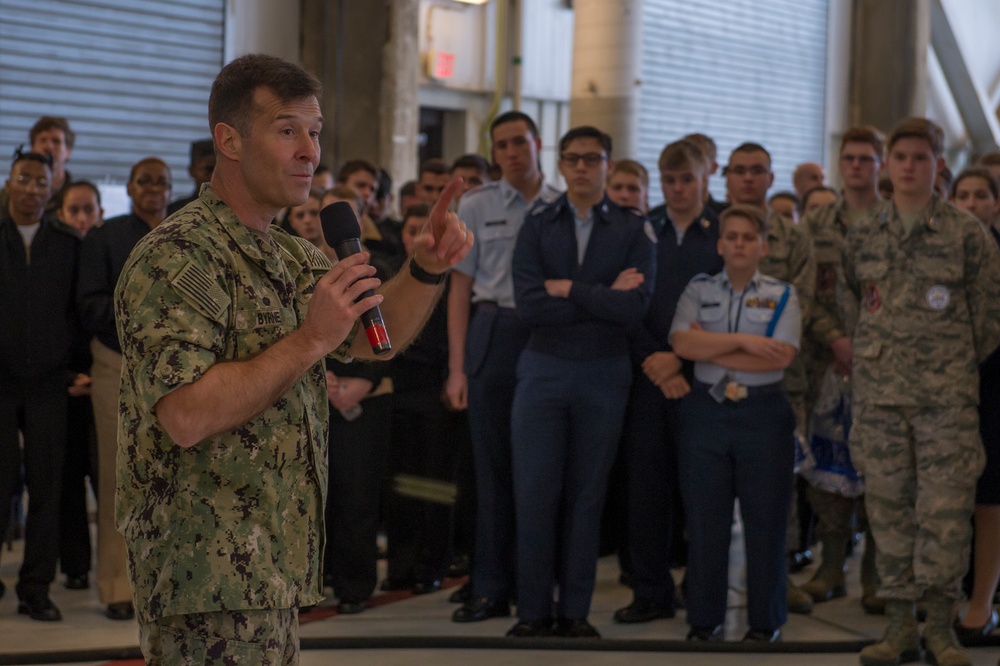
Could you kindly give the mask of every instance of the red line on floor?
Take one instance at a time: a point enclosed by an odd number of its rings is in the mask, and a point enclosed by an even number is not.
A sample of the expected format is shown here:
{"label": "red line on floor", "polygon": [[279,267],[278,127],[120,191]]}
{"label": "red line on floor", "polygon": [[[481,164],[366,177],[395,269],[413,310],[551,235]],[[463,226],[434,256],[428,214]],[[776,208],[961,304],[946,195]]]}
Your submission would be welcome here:
{"label": "red line on floor", "polygon": [[[374,608],[405,600],[417,595],[408,590],[399,590],[373,596],[368,602],[368,608]],[[334,617],[338,615],[335,605],[327,607],[318,607],[308,613],[300,614],[299,621],[300,626]],[[446,578],[442,583],[440,590],[445,590],[465,584],[469,577],[460,578]]]}

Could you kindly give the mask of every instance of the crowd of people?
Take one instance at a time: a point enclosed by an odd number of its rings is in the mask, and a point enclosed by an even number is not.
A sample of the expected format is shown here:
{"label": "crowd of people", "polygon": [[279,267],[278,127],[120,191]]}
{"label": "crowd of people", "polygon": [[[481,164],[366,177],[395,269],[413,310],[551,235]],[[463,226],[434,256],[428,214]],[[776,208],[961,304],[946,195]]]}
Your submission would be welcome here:
{"label": "crowd of people", "polygon": [[[66,588],[89,588],[92,558],[85,488],[88,477],[97,499],[96,587],[109,619],[139,619],[146,657],[164,649],[160,629],[216,626],[215,610],[290,610],[246,621],[286,628],[327,589],[341,614],[363,613],[378,586],[377,561],[388,558],[382,590],[436,591],[446,577],[470,577],[452,596],[455,623],[518,615],[508,636],[600,637],[588,618],[599,554],[616,551],[633,601],[613,615],[620,624],[669,619],[685,607],[689,641],[723,640],[733,512],[737,500],[747,549],[748,641],[779,641],[788,614],[847,594],[847,556],[865,533],[860,594],[864,611],[890,616],[886,636],[860,653],[863,665],[906,663],[920,656],[919,607],[926,649],[939,664],[970,664],[961,646],[981,643],[998,625],[994,596],[1000,579],[1000,231],[1000,152],[953,177],[944,165],[942,130],[926,118],[902,119],[887,139],[874,127],[850,127],[838,147],[839,187],[829,186],[819,163],[799,164],[790,191],[776,192],[767,147],[749,141],[733,148],[722,171],[727,199],[713,199],[708,184],[720,168],[713,139],[694,133],[665,145],[656,164],[664,203],[649,210],[650,171],[636,160],[613,158],[611,138],[597,127],[573,127],[557,145],[563,193],[539,170],[540,134],[533,118],[519,111],[502,112],[490,124],[491,155],[429,160],[396,193],[390,174],[365,159],[348,159],[335,171],[319,165],[317,85],[294,65],[252,56],[227,66],[212,89],[212,138],[190,144],[191,196],[173,199],[171,167],[155,156],[137,161],[127,179],[131,213],[103,221],[99,189],[66,170],[76,138],[66,118],[42,117],[16,152],[0,203],[0,296],[9,315],[0,348],[0,493],[15,509],[0,511],[0,534],[7,534],[27,490],[24,561],[17,582],[18,611],[42,622],[62,619],[48,592],[60,566]],[[864,478],[863,496],[796,477],[797,451],[809,450],[823,387],[831,375],[847,387],[849,456],[840,472]],[[351,205],[366,260],[339,258],[324,236],[321,211],[339,201]],[[367,341],[349,322],[380,300],[397,354],[389,363],[365,362]],[[797,588],[787,574],[810,564],[816,540],[822,548],[811,580]],[[317,301],[342,318],[320,337]],[[298,649],[276,638],[287,663]]]}

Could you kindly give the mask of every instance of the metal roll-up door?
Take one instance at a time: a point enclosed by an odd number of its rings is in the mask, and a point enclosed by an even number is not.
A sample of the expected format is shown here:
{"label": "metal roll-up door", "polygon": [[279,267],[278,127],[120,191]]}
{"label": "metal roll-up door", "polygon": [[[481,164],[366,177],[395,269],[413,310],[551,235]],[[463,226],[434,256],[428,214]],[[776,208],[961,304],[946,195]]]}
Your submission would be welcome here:
{"label": "metal roll-up door", "polygon": [[127,180],[130,165],[151,154],[163,158],[172,168],[174,179],[173,198],[187,195],[193,186],[187,174],[189,143],[209,136],[207,104],[211,84],[223,63],[224,0],[0,0],[0,150],[4,159],[18,144],[27,143],[27,132],[40,115],[66,116],[78,138],[68,166],[74,177],[121,184]]}
{"label": "metal roll-up door", "polygon": [[[644,0],[639,123],[640,159],[651,171],[650,203],[662,203],[656,163],[664,145],[690,132],[702,132],[716,139],[719,165],[724,165],[732,148],[747,140],[763,144],[772,155],[776,181],[771,191],[792,190],[791,175],[796,163],[807,161],[825,162],[825,115],[828,0]],[[725,195],[724,179],[716,176],[710,185],[716,199]]]}

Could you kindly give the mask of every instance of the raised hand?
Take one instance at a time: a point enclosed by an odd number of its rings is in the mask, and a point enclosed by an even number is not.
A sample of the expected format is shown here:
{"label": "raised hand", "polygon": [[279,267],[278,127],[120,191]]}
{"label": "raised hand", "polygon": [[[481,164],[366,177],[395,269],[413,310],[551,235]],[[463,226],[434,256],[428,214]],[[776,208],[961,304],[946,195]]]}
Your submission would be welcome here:
{"label": "raised hand", "polygon": [[449,208],[452,201],[462,188],[463,180],[457,177],[449,182],[431,210],[427,223],[415,240],[414,258],[419,267],[430,274],[440,274],[445,272],[464,258],[471,248],[474,241],[473,235]]}

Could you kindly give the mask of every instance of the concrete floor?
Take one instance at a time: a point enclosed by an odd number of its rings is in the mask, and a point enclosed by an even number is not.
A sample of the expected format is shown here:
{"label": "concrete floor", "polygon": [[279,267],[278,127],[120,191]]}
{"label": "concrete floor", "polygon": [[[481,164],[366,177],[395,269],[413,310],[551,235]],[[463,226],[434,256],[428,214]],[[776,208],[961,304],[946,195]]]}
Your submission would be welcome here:
{"label": "concrete floor", "polygon": [[[553,639],[538,643],[523,641],[517,645],[525,649],[505,649],[515,644],[503,637],[514,618],[495,619],[475,624],[454,624],[449,619],[455,606],[447,601],[450,589],[416,598],[397,593],[377,596],[380,605],[356,616],[335,616],[330,599],[304,618],[301,633],[303,647],[301,664],[310,666],[328,663],[383,666],[421,664],[451,665],[542,664],[546,666],[668,663],[678,666],[730,665],[833,666],[857,664],[857,644],[880,637],[885,625],[885,618],[865,615],[859,606],[858,553],[850,563],[849,597],[818,605],[811,615],[792,615],[784,629],[783,653],[688,652],[691,646],[682,642],[687,630],[682,611],[674,620],[661,620],[643,625],[617,625],[611,620],[614,610],[630,603],[631,592],[617,583],[617,560],[611,556],[598,562],[598,579],[590,619],[604,637],[599,650],[572,650],[578,643]],[[20,558],[20,543],[2,554],[0,576],[9,591],[0,602],[0,664],[33,663],[137,664],[142,661],[111,661],[113,656],[128,657],[128,652],[111,655],[107,649],[136,649],[137,628],[134,622],[115,622],[105,619],[95,590],[71,591],[64,589],[61,578],[52,588],[52,598],[63,612],[63,622],[41,623],[16,614],[16,601],[13,589]],[[733,544],[727,640],[739,640],[746,628],[741,545],[737,528]],[[996,666],[1000,657],[1000,646],[969,650],[975,666]],[[831,642],[825,653],[788,652],[816,642]],[[810,578],[811,568],[793,577],[800,583]],[[732,642],[721,649],[738,648]],[[78,651],[71,658],[65,651]],[[451,587],[460,581],[446,581]],[[543,645],[550,649],[531,649]]]}

